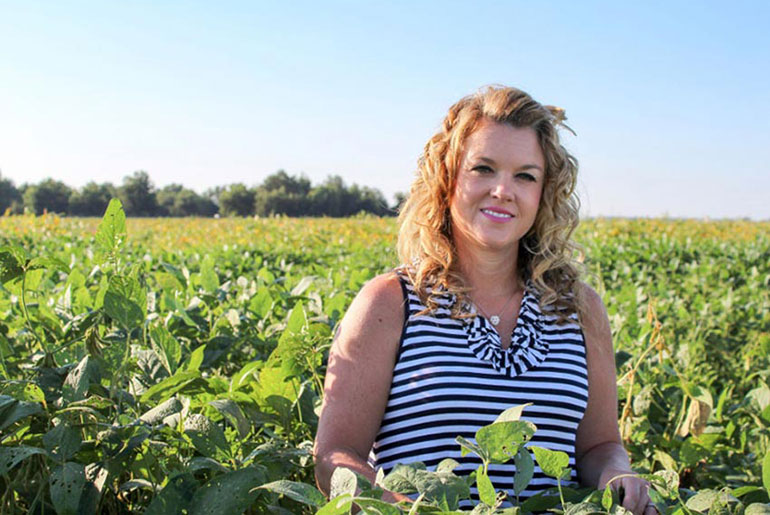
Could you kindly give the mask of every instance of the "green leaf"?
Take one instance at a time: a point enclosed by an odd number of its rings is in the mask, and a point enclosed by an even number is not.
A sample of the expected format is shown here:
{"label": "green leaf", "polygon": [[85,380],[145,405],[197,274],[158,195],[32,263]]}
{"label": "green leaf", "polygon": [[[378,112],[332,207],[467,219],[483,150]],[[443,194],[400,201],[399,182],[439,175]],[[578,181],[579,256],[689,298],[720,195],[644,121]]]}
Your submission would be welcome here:
{"label": "green leaf", "polygon": [[425,470],[421,470],[416,473],[417,479],[416,484],[418,492],[425,495],[427,501],[434,502],[437,506],[446,511],[457,509],[460,500],[470,498],[470,491],[468,483],[465,478],[457,476],[451,473],[444,473],[432,472]]}
{"label": "green leaf", "polygon": [[550,477],[557,479],[563,478],[565,470],[569,464],[569,458],[566,453],[535,446],[529,447],[535,453],[535,458],[543,473]]}
{"label": "green leaf", "polygon": [[465,438],[461,436],[457,436],[455,440],[461,447],[461,456],[465,457],[464,456],[471,452],[476,454],[484,460],[488,459],[486,452],[480,447],[476,444]]}
{"label": "green leaf", "polygon": [[348,494],[344,494],[338,497],[334,497],[325,505],[316,511],[316,515],[345,515],[349,514],[352,506],[353,496]]}
{"label": "green leaf", "polygon": [[166,400],[166,401],[144,413],[140,418],[141,421],[151,425],[155,425],[161,423],[166,417],[181,412],[183,409],[183,405],[181,401],[174,397]]}
{"label": "green leaf", "polygon": [[151,328],[150,333],[150,341],[153,349],[158,356],[161,362],[171,376],[176,372],[182,355],[182,351],[181,346],[174,336],[168,331],[164,325],[160,324]]}
{"label": "green leaf", "polygon": [[294,334],[297,335],[301,333],[303,329],[307,324],[307,320],[303,304],[299,301],[293,308],[288,318],[286,329],[282,337]]}
{"label": "green leaf", "polygon": [[32,455],[39,454],[45,455],[46,451],[37,447],[21,446],[8,447],[0,446],[0,475],[5,475],[19,463]]}
{"label": "green leaf", "polygon": [[451,472],[457,468],[461,464],[453,459],[449,458],[445,458],[437,465],[436,472],[442,473],[447,473]]}
{"label": "green leaf", "polygon": [[719,500],[719,493],[713,490],[702,490],[687,500],[686,507],[692,510],[700,512],[708,512],[712,505]]}
{"label": "green leaf", "polygon": [[526,404],[514,406],[503,411],[496,419],[494,423],[508,422],[512,422],[519,421],[522,414],[525,408],[532,405],[532,403],[526,403]]}
{"label": "green leaf", "polygon": [[336,467],[332,475],[330,485],[330,498],[332,499],[342,495],[355,496],[358,484],[356,474],[346,467]]}
{"label": "green leaf", "polygon": [[770,504],[760,503],[753,503],[745,508],[744,515],[770,515]]}
{"label": "green leaf", "polygon": [[398,464],[393,468],[389,474],[385,476],[382,482],[383,486],[388,490],[398,493],[405,494],[410,494],[418,491],[417,485],[419,481],[419,472],[426,469],[422,463],[411,463],[409,464]]}
{"label": "green leaf", "polygon": [[487,505],[492,506],[495,504],[496,494],[495,489],[488,475],[484,471],[483,465],[480,465],[476,472],[476,484],[480,500]]}
{"label": "green leaf", "polygon": [[109,280],[109,285],[104,297],[104,310],[111,318],[119,323],[124,329],[131,330],[142,325],[145,318],[143,307],[146,304],[141,302],[140,298],[144,297],[146,303],[146,294],[142,289],[138,282],[135,278],[126,278],[114,275]]}
{"label": "green leaf", "polygon": [[78,511],[79,501],[86,481],[84,467],[81,463],[68,462],[54,469],[49,479],[50,494],[52,503],[56,511],[60,515],[76,515]]}
{"label": "green leaf", "polygon": [[215,293],[220,286],[220,283],[217,275],[214,269],[214,262],[211,256],[206,256],[201,264],[200,277],[201,285],[206,292]]}
{"label": "green leaf", "polygon": [[677,472],[673,470],[662,470],[644,477],[652,483],[653,488],[665,498],[672,499],[678,495],[679,483],[679,476]]}
{"label": "green leaf", "polygon": [[[580,502],[580,503],[569,505],[565,511],[564,510],[564,515],[594,515],[602,512],[601,507],[593,503],[589,502]],[[632,515],[631,512],[625,512],[629,515]]]}
{"label": "green leaf", "polygon": [[141,395],[140,401],[145,404],[154,397],[161,396],[161,401],[166,399],[183,389],[187,385],[191,383],[200,377],[200,373],[196,370],[190,371],[182,370],[178,370],[173,376],[169,377],[154,385]]}
{"label": "green leaf", "polygon": [[71,458],[77,453],[81,446],[82,442],[80,431],[71,427],[65,422],[61,422],[45,434],[42,439],[44,447],[50,452],[53,457],[61,462],[64,462]]}
{"label": "green leaf", "polygon": [[106,261],[110,257],[114,258],[120,250],[126,238],[126,219],[121,202],[117,199],[112,199],[109,204],[99,225],[95,236],[96,246],[96,256],[97,262],[102,263]]}
{"label": "green leaf", "polygon": [[[40,404],[36,403],[21,401],[10,398],[11,402],[6,402],[5,407],[0,414],[0,431],[8,427],[14,423],[22,419],[30,416],[43,414],[44,412]],[[2,398],[7,401],[8,396],[0,396]]]}
{"label": "green leaf", "polygon": [[514,462],[516,469],[514,477],[514,492],[519,495],[523,492],[532,480],[534,473],[534,461],[529,451],[526,447],[521,447],[514,457]]}
{"label": "green leaf", "polygon": [[522,513],[537,512],[544,512],[553,508],[554,508],[560,504],[560,497],[551,492],[544,492],[532,496],[521,504]]}
{"label": "green leaf", "polygon": [[762,462],[762,478],[763,486],[770,496],[770,450],[768,450],[765,455]]}
{"label": "green leaf", "polygon": [[381,500],[373,498],[361,497],[355,498],[355,503],[360,506],[363,512],[367,514],[380,515],[401,515],[401,510],[396,506]]}
{"label": "green leaf", "polygon": [[612,506],[615,502],[613,494],[613,490],[608,483],[604,489],[602,496],[601,503],[605,510],[609,511]]}
{"label": "green leaf", "polygon": [[318,508],[326,504],[326,500],[323,494],[314,487],[308,484],[284,480],[280,480],[262,485],[258,488],[266,489],[276,493],[284,495],[300,503]]}
{"label": "green leaf", "polygon": [[217,409],[236,429],[242,439],[245,439],[248,435],[251,429],[251,425],[238,404],[234,401],[230,399],[217,399],[208,403]]}
{"label": "green leaf", "polygon": [[193,350],[185,367],[185,371],[198,371],[202,362],[203,362],[206,345],[200,345],[195,349]]}
{"label": "green leaf", "polygon": [[24,274],[24,266],[28,258],[26,250],[21,247],[15,246],[2,246],[0,249],[0,283],[6,283]]}
{"label": "green leaf", "polygon": [[267,478],[263,467],[252,466],[221,475],[212,479],[194,493],[190,507],[189,515],[211,515],[243,513],[252,505],[261,492],[258,489]]}
{"label": "green leaf", "polygon": [[191,440],[196,449],[205,456],[220,460],[230,458],[230,448],[223,431],[218,425],[214,423],[207,417],[201,414],[191,414],[184,420],[184,432]]}
{"label": "green leaf", "polygon": [[249,309],[262,319],[266,318],[271,311],[274,303],[273,299],[271,296],[269,288],[265,286],[260,286],[255,296],[249,301]]}
{"label": "green leaf", "polygon": [[85,356],[78,364],[78,365],[69,371],[62,387],[62,391],[64,399],[70,402],[83,400],[88,392],[89,387],[92,382],[99,383],[99,376],[96,362],[89,356]]}
{"label": "green leaf", "polygon": [[145,515],[177,515],[187,510],[195,493],[199,486],[198,481],[189,473],[182,473],[171,478],[161,491],[155,496],[145,512]]}
{"label": "green leaf", "polygon": [[60,259],[52,256],[42,256],[31,259],[27,264],[27,270],[41,269],[54,270],[69,273],[70,270],[68,265]]}
{"label": "green leaf", "polygon": [[536,427],[531,422],[518,420],[510,422],[498,422],[481,428],[477,431],[475,436],[476,442],[487,454],[492,462],[502,463],[508,461],[517,453],[520,446],[529,441],[536,431]]}

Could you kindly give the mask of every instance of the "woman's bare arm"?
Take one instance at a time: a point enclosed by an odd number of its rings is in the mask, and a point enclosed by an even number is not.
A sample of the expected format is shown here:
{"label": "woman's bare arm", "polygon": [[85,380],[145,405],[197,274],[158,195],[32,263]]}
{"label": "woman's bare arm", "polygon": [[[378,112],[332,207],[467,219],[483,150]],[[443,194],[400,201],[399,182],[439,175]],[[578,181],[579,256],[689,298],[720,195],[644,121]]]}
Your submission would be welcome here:
{"label": "woman's bare arm", "polygon": [[[609,322],[604,306],[598,294],[585,284],[582,297],[586,307],[583,323],[588,367],[589,397],[587,409],[578,430],[576,444],[576,466],[581,483],[603,490],[608,481],[621,474],[633,474],[626,450],[622,444],[617,422],[617,395],[615,361]],[[611,483],[614,488],[624,488],[623,506],[638,515],[655,513],[654,507],[649,506],[648,483],[637,477],[627,477]]]}
{"label": "woman's bare arm", "polygon": [[[367,463],[367,457],[380,426],[389,394],[394,366],[404,322],[404,299],[397,275],[391,273],[376,277],[364,286],[354,300],[340,324],[330,352],[325,382],[323,405],[314,447],[316,481],[320,489],[328,496],[331,476],[336,467],[345,466],[367,477],[374,483],[375,472]],[[389,493],[385,500],[401,500],[407,497]]]}

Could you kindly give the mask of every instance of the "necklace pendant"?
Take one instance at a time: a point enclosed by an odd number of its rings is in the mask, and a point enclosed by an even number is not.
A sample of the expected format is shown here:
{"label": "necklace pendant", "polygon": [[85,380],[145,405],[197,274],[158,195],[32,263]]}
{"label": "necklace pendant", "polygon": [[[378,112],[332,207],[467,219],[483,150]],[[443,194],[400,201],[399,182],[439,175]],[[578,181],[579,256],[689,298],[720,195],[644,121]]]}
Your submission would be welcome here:
{"label": "necklace pendant", "polygon": [[496,315],[492,315],[489,320],[494,326],[498,325],[500,321],[500,317]]}

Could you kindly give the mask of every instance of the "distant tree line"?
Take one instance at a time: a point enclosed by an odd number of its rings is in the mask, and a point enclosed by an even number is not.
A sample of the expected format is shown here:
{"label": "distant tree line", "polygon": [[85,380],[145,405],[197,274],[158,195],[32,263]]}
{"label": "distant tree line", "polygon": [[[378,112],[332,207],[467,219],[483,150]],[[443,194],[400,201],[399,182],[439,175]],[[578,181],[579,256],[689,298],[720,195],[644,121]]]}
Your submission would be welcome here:
{"label": "distant tree line", "polygon": [[201,195],[176,183],[157,190],[146,171],[138,171],[124,178],[122,185],[116,187],[110,183],[99,184],[91,182],[79,189],[72,188],[58,180],[46,179],[36,184],[23,184],[17,188],[12,181],[0,175],[0,215],[6,213],[19,214],[25,211],[40,214],[46,212],[77,216],[101,216],[112,198],[120,198],[127,215],[143,217],[226,216],[268,216],[273,215],[346,217],[363,212],[381,216],[394,215],[397,207],[403,200],[403,194],[396,195],[396,206],[389,206],[380,190],[355,185],[347,186],[340,176],[330,176],[321,184],[313,186],[308,178],[293,176],[281,170],[265,178],[259,186],[250,187],[240,183],[212,188]]}

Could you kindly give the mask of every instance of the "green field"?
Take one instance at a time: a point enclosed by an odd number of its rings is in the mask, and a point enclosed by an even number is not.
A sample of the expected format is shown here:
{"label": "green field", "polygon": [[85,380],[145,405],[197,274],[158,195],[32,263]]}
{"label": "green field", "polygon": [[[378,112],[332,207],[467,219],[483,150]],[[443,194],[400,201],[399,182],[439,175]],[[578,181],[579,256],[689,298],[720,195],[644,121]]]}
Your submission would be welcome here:
{"label": "green field", "polygon": [[[311,513],[348,513],[356,484],[363,489],[355,502],[371,513],[399,513],[399,508],[377,500],[378,492],[341,470],[336,482],[339,499],[327,504],[314,489],[311,449],[321,397],[325,357],[337,322],[364,281],[395,266],[396,221],[371,217],[344,219],[128,219],[117,210],[103,220],[24,216],[0,218],[0,513]],[[590,220],[582,224],[576,237],[586,250],[586,280],[600,292],[608,309],[616,346],[621,430],[637,471],[655,475],[656,499],[665,513],[770,513],[770,223],[655,220]],[[455,478],[448,469],[437,475],[412,469],[399,484],[425,493],[414,513],[450,512],[473,478]],[[597,511],[621,513],[611,497],[566,487],[552,499],[570,513]],[[494,491],[488,505],[477,505],[476,513],[494,513]]]}

